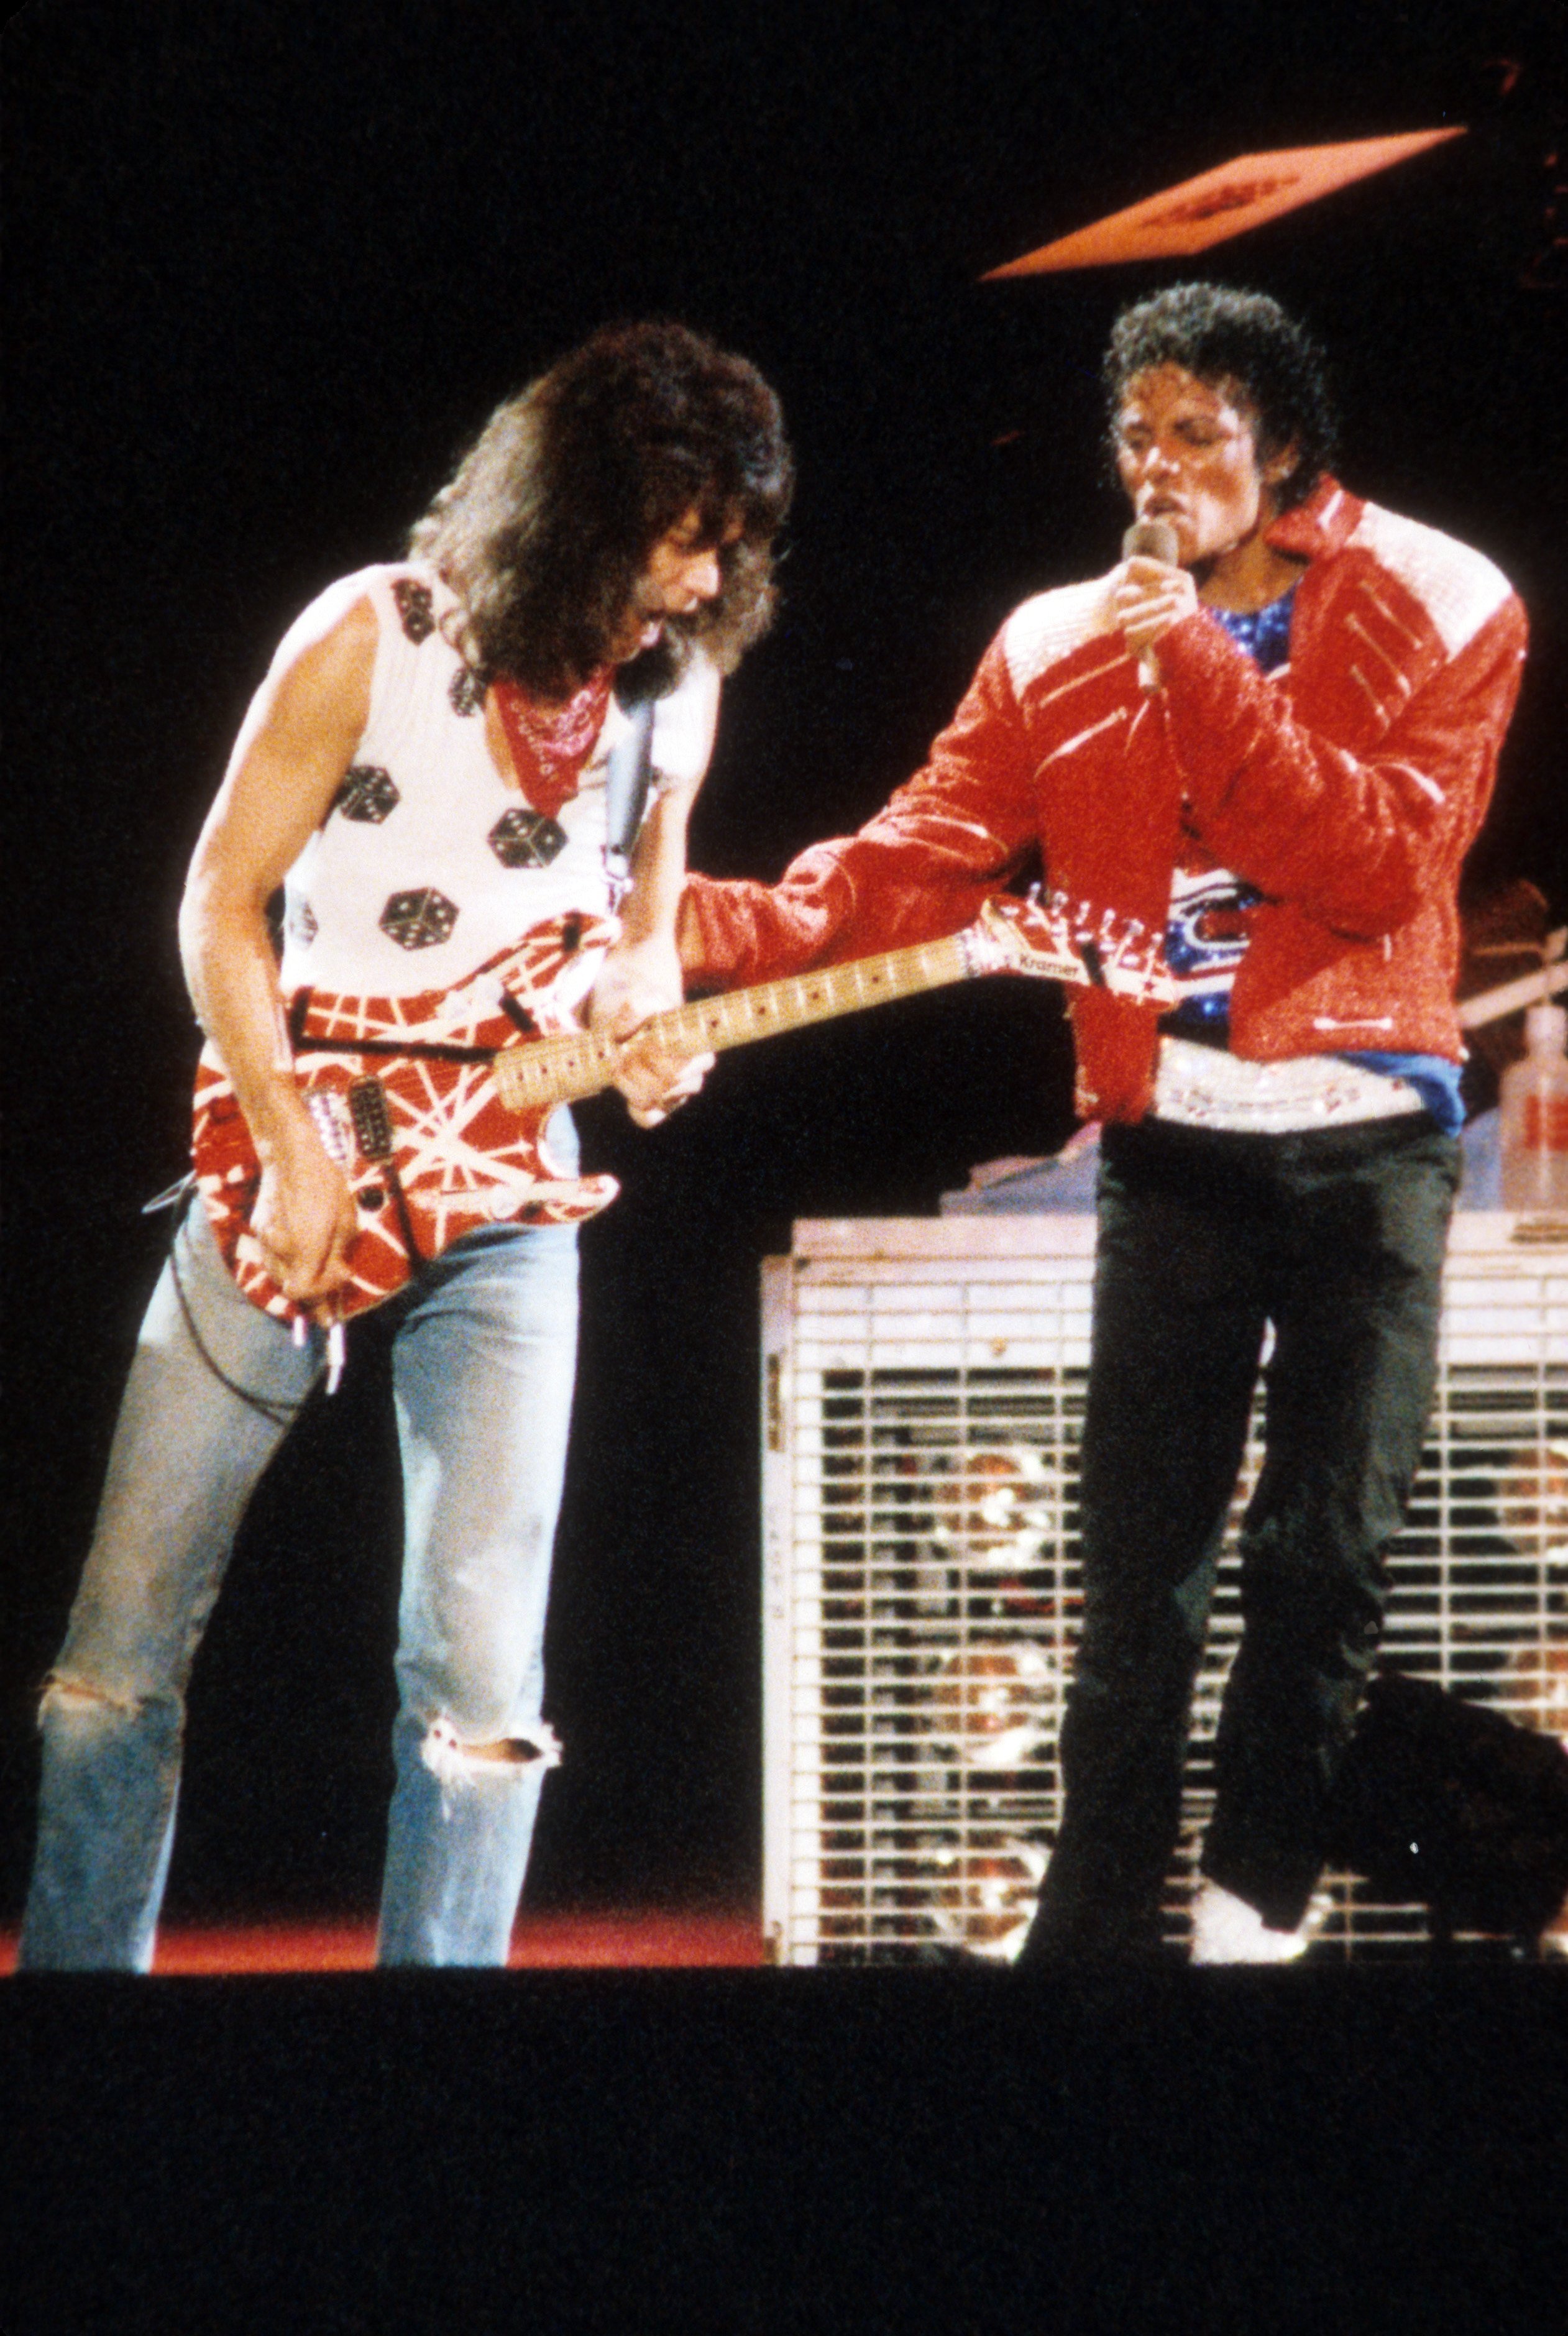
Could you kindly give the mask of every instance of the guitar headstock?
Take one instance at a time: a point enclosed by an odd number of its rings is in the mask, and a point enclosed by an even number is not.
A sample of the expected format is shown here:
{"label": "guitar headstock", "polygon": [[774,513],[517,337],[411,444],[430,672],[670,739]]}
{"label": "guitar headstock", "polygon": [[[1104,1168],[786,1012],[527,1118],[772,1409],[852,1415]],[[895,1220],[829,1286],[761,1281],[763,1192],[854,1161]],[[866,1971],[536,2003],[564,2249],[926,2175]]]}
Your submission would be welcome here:
{"label": "guitar headstock", "polygon": [[1011,972],[1045,979],[1082,983],[1089,978],[1065,921],[1047,912],[1038,903],[1008,896],[994,896],[984,902],[979,918],[965,936],[979,968],[989,972]]}
{"label": "guitar headstock", "polygon": [[1082,909],[1000,895],[989,899],[966,938],[987,971],[1009,972],[1098,988],[1146,1004],[1172,1003],[1177,991],[1160,954],[1160,937],[1107,910],[1096,920]]}

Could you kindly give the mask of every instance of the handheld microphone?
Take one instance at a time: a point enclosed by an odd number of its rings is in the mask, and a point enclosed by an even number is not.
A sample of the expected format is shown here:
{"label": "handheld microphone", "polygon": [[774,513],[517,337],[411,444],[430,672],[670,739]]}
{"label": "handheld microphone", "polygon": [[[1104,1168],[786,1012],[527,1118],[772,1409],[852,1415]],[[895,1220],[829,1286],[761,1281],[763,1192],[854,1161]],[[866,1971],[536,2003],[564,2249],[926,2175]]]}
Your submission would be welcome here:
{"label": "handheld microphone", "polygon": [[1172,566],[1178,565],[1179,541],[1175,529],[1166,521],[1154,519],[1136,521],[1126,530],[1122,540],[1121,552],[1124,560],[1144,557]]}
{"label": "handheld microphone", "polygon": [[[1121,549],[1124,560],[1143,557],[1174,566],[1178,564],[1179,540],[1174,528],[1166,521],[1156,519],[1135,521],[1125,532]],[[1156,693],[1160,682],[1159,668],[1154,652],[1149,649],[1139,659],[1140,684],[1146,696]]]}

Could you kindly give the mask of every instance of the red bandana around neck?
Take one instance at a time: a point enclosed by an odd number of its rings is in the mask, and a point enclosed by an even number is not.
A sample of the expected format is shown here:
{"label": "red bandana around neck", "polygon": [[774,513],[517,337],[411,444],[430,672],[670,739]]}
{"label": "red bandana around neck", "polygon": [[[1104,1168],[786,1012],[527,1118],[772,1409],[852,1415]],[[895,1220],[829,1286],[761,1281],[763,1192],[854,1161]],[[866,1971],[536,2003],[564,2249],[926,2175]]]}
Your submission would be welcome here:
{"label": "red bandana around neck", "polygon": [[526,799],[534,809],[552,819],[576,793],[580,774],[602,726],[611,686],[611,671],[607,667],[591,676],[561,708],[544,709],[515,680],[498,676],[492,684],[501,721],[511,752],[517,780]]}

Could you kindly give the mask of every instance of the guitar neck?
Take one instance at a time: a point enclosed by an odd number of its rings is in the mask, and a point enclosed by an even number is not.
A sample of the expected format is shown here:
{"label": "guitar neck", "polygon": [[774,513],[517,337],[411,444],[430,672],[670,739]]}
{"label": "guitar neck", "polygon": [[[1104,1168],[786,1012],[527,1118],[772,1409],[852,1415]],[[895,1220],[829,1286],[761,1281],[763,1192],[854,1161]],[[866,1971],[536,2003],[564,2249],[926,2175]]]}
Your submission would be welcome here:
{"label": "guitar neck", "polygon": [[[687,1003],[655,1017],[639,1033],[683,1055],[716,1052],[965,979],[974,969],[965,934],[961,934]],[[617,1043],[597,1033],[550,1034],[500,1054],[493,1064],[496,1087],[506,1107],[521,1112],[585,1098],[611,1085],[619,1051]]]}

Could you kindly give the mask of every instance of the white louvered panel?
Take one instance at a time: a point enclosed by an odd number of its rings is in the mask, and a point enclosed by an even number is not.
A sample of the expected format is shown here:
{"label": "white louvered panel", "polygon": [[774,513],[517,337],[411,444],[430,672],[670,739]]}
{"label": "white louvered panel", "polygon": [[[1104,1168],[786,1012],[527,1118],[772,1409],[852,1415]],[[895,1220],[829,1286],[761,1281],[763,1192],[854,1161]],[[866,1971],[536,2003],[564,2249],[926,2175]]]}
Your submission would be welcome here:
{"label": "white louvered panel", "polygon": [[[1077,1612],[1076,1478],[1093,1270],[1092,1225],[1081,1220],[966,1218],[798,1226],[795,1253],[765,1270],[765,1338],[772,1405],[764,1469],[767,1557],[765,1899],[774,1952],[788,1961],[907,1960],[958,1946],[997,1957],[1015,1949],[1047,1856],[1060,1806],[1055,1750]],[[1568,1734],[1568,1256],[1514,1246],[1506,1218],[1458,1220],[1446,1290],[1439,1393],[1411,1511],[1396,1549],[1385,1650],[1404,1667]],[[1166,1906],[1172,1936],[1183,1933],[1195,1844],[1210,1804],[1208,1750],[1239,1623],[1232,1538],[1261,1458],[1254,1434],[1239,1485],[1196,1697],[1183,1835]],[[1339,1876],[1319,1955],[1411,1952],[1427,1935],[1419,1909],[1381,1906]]]}

